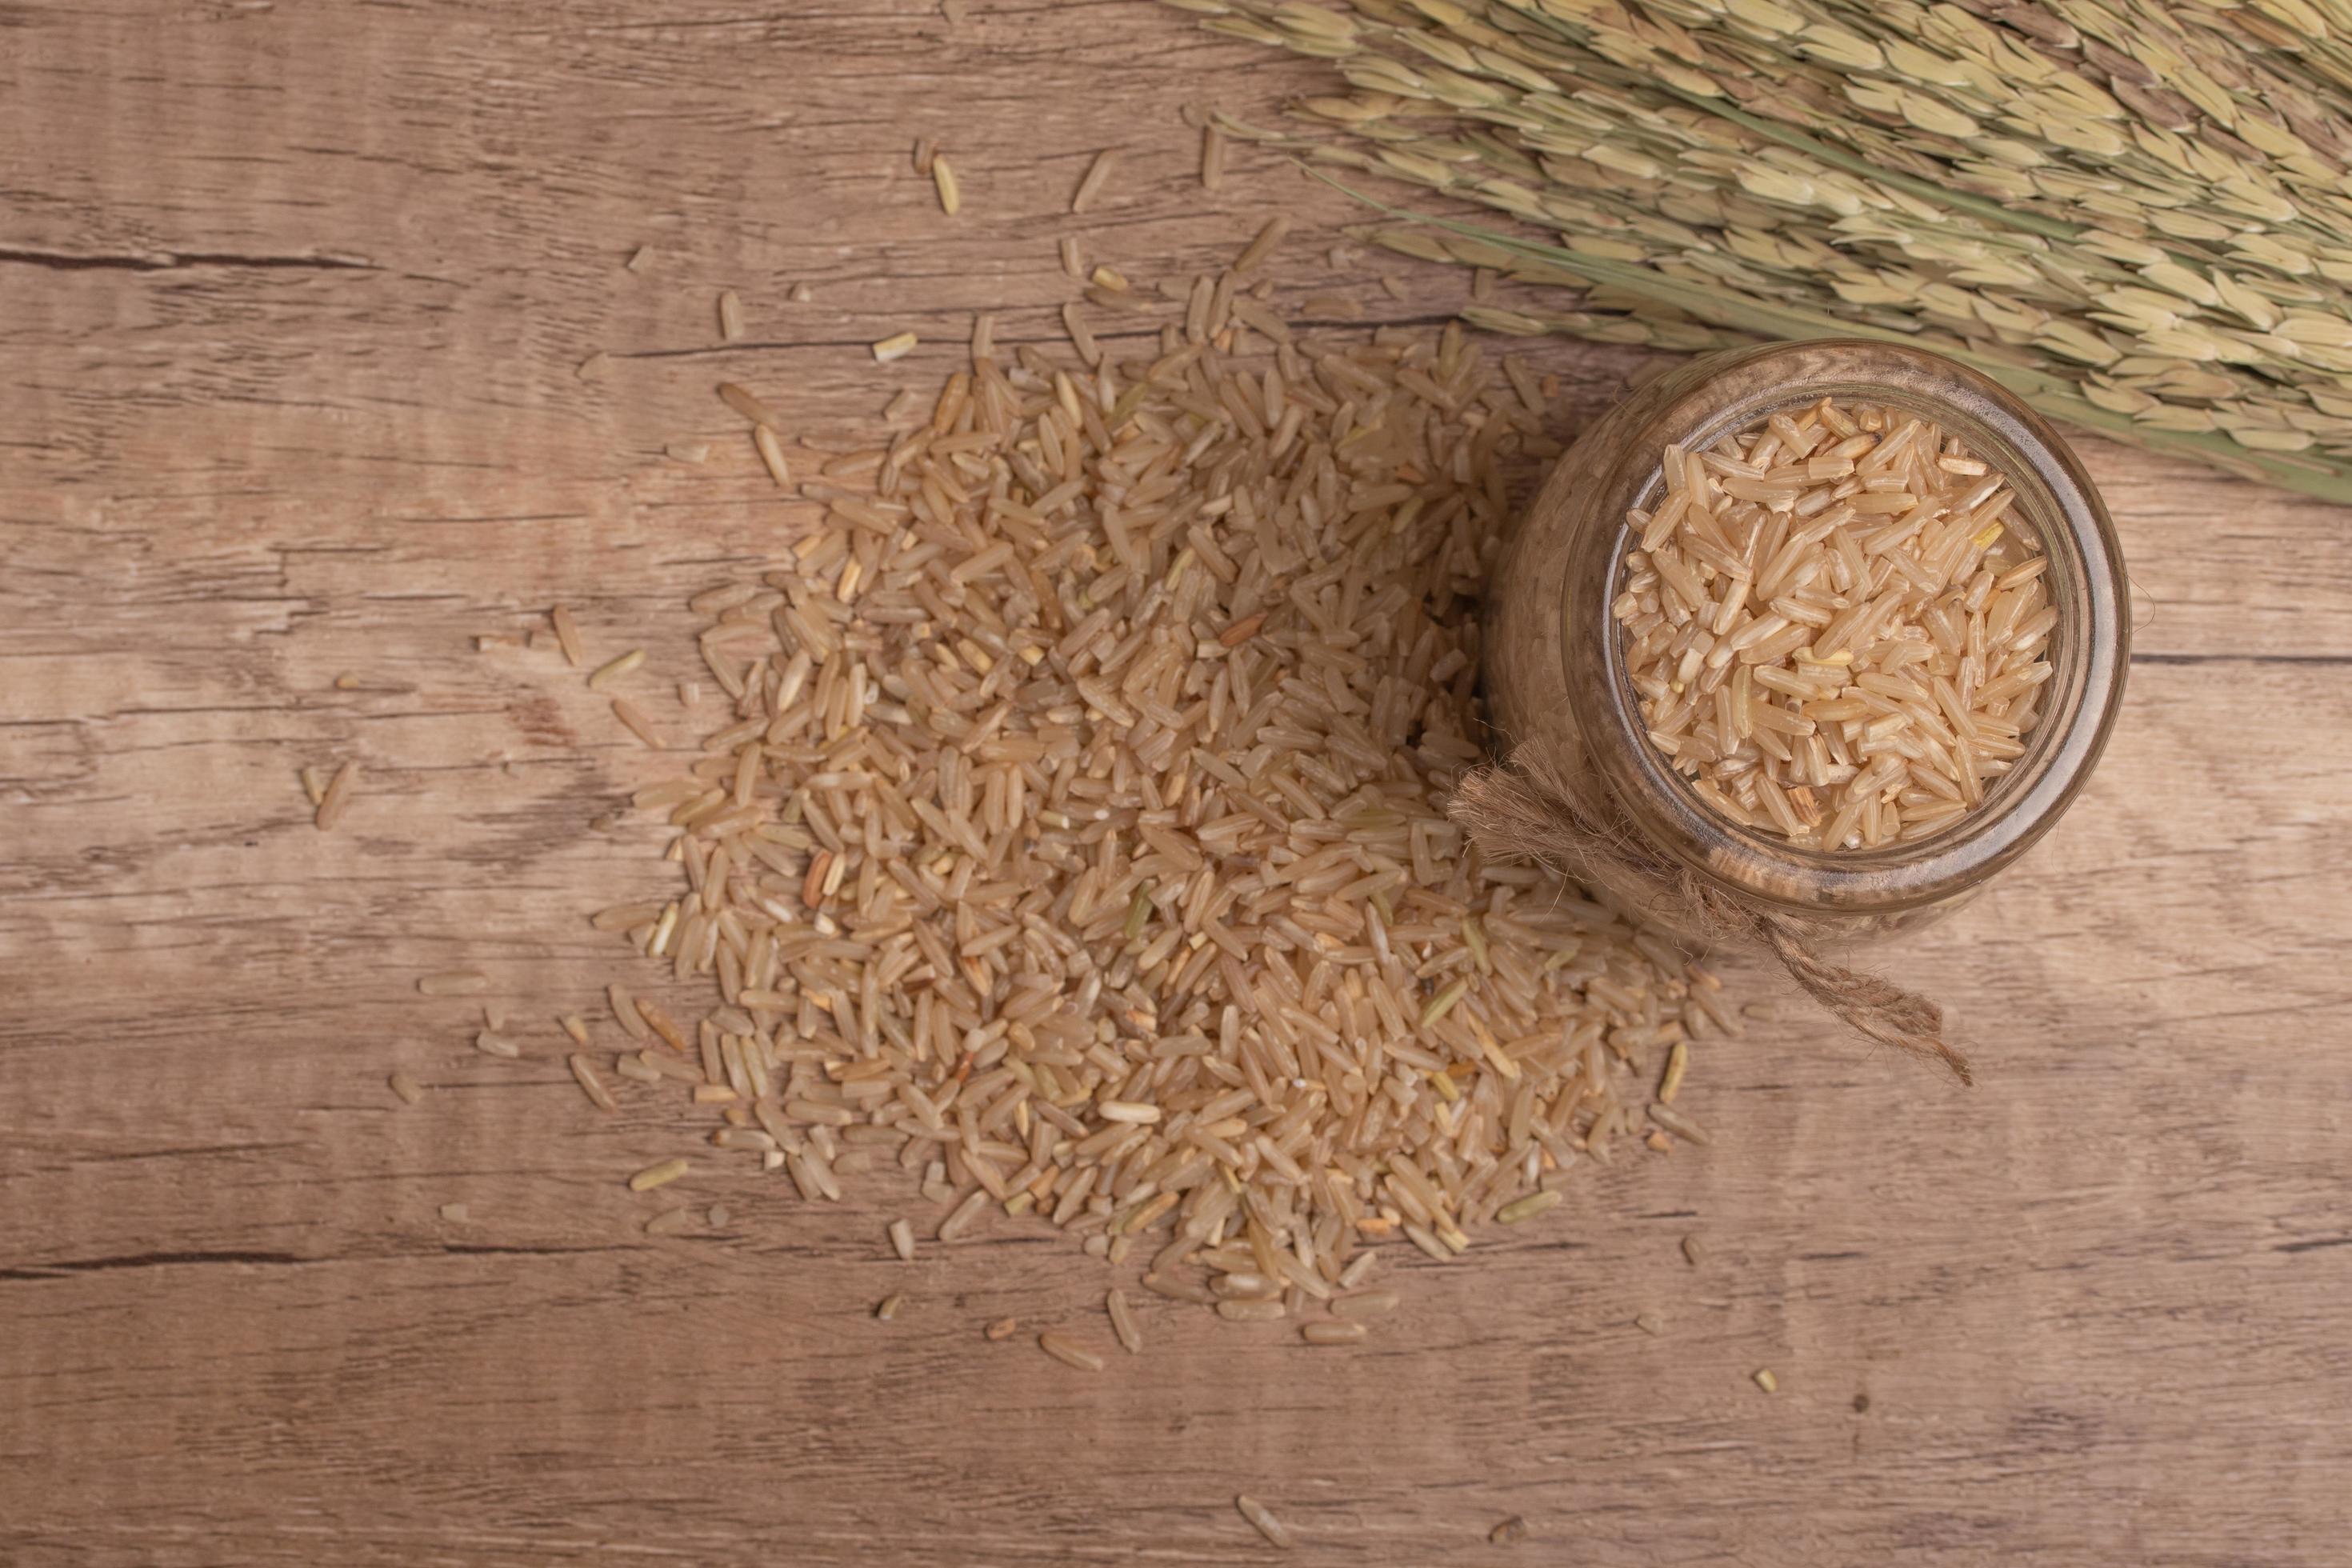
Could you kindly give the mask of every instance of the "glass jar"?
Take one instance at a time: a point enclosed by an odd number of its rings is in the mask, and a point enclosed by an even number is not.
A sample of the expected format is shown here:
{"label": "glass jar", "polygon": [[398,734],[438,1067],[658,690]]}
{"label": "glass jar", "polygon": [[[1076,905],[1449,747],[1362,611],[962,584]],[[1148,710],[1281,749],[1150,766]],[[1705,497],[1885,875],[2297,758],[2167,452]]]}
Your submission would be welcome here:
{"label": "glass jar", "polygon": [[[1931,351],[1864,340],[1826,340],[1731,351],[1696,361],[1643,387],[1599,421],[1559,462],[1521,522],[1503,562],[1489,617],[1485,674],[1499,752],[1540,753],[1585,834],[1602,825],[1616,851],[1573,868],[1650,921],[1693,936],[1720,937],[1725,905],[1822,938],[1867,938],[1917,925],[1954,909],[2044,835],[2082,790],[2105,742],[2122,698],[2128,647],[2127,590],[2118,541],[2091,479],[2060,435],[2014,396],[1983,375]],[[1629,509],[1655,507],[1664,489],[1661,455],[1669,442],[1695,451],[1782,412],[1792,414],[1827,396],[1929,418],[2011,481],[2017,514],[2048,553],[2047,595],[2057,614],[2047,654],[2055,668],[2021,752],[1974,808],[1923,839],[1864,849],[1814,850],[1743,827],[1708,807],[1648,738],[1611,605],[1637,538],[1625,523]]]}

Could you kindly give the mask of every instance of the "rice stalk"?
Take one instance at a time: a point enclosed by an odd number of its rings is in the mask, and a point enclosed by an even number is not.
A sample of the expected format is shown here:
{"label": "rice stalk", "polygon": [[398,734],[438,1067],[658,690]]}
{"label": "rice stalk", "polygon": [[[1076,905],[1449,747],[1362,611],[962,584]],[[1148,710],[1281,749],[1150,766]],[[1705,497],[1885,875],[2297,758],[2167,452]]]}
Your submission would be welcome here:
{"label": "rice stalk", "polygon": [[2333,500],[2352,499],[2352,14],[2306,5],[2181,10],[2144,0],[2053,0],[1992,8],[1830,0],[1628,6],[1511,0],[1354,0],[1328,9],[1286,0],[1221,0],[1202,26],[1331,62],[1333,90],[1294,105],[1295,132],[1215,121],[1225,135],[1287,145],[1311,162],[1414,184],[1549,232],[1559,244],[1375,203],[1412,226],[1371,236],[1388,247],[1575,291],[1566,309],[1477,307],[1465,316],[1496,330],[1696,350],[1734,339],[1856,333],[1934,346],[1989,373],[2056,418]]}

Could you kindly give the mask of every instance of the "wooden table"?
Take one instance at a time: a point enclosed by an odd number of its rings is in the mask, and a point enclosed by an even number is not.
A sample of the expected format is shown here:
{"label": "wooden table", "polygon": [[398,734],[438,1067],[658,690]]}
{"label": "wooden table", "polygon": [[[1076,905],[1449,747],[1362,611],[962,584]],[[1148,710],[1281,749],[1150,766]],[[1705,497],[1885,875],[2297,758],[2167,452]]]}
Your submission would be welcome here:
{"label": "wooden table", "polygon": [[[2100,779],[2052,839],[1968,913],[1883,962],[1959,1006],[1983,1086],[1965,1094],[1801,1020],[1706,1052],[1686,1093],[1717,1142],[1597,1175],[1544,1225],[1487,1237],[1456,1267],[1392,1259],[1407,1306],[1361,1351],[1332,1353],[1152,1300],[1149,1355],[1086,1377],[978,1325],[1098,1321],[1102,1268],[1037,1229],[893,1264],[880,1231],[916,1200],[886,1176],[816,1209],[753,1177],[690,1185],[731,1217],[699,1235],[650,1237],[616,1173],[685,1145],[675,1108],[598,1117],[565,1080],[551,1018],[592,1000],[614,953],[581,914],[660,879],[645,833],[588,826],[653,768],[548,649],[489,645],[568,600],[595,643],[688,668],[687,593],[762,562],[788,516],[710,386],[740,375],[820,444],[868,433],[896,388],[936,386],[980,308],[1003,308],[1005,342],[1056,335],[1058,236],[1144,277],[1225,257],[1277,208],[1298,216],[1284,300],[1341,292],[1378,321],[1443,320],[1465,279],[1398,258],[1328,262],[1348,204],[1261,154],[1204,195],[1185,102],[1265,117],[1317,68],[1201,33],[1142,0],[817,3],[21,0],[0,17],[0,1559],[9,1563],[996,1563],[1244,1560],[1265,1553],[1231,1500],[1265,1497],[1315,1562],[2342,1563],[2352,1550],[2352,1216],[2345,1195],[2352,782],[2352,523],[2329,508],[2091,443],[2140,592],[2131,700]],[[480,962],[531,1052],[507,1065],[467,1049],[474,1004],[416,995],[417,973]],[[1620,390],[1638,355],[1538,343],[1571,426]],[[314,830],[296,770],[353,757],[366,788],[341,831]],[[950,220],[908,161],[919,133],[951,151],[966,206]],[[1064,214],[1091,154],[1114,146],[1125,173],[1097,212]],[[712,297],[742,289],[750,336],[719,345]],[[865,345],[905,328],[925,346],[883,368]],[[385,1091],[394,1067],[430,1086],[415,1110]],[[664,458],[664,443],[709,438],[707,465]]]}

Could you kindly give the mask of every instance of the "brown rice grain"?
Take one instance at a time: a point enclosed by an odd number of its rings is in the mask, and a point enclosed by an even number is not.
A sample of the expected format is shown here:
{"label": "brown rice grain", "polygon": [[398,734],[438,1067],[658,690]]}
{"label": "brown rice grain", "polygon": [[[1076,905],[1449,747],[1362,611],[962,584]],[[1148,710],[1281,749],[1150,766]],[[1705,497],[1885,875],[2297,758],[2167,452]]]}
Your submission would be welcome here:
{"label": "brown rice grain", "polygon": [[1245,277],[1268,258],[1287,233],[1291,222],[1286,216],[1277,215],[1266,222],[1253,239],[1236,258],[1231,268],[1236,277]]}
{"label": "brown rice grain", "polygon": [[717,385],[718,395],[733,410],[753,424],[776,428],[781,428],[781,423],[761,400],[746,387],[733,382],[722,382]]}
{"label": "brown rice grain", "polygon": [[1081,213],[1107,185],[1114,170],[1114,150],[1097,152],[1071,196],[1068,210],[1073,214]]}
{"label": "brown rice grain", "polygon": [[1306,1343],[1320,1346],[1340,1345],[1359,1342],[1366,1339],[1369,1330],[1362,1321],[1314,1321],[1301,1325],[1301,1337]]}
{"label": "brown rice grain", "polygon": [[585,1095],[599,1109],[609,1113],[617,1110],[617,1102],[597,1074],[586,1055],[572,1053],[567,1058],[572,1075]]}
{"label": "brown rice grain", "polygon": [[1215,1309],[1220,1316],[1234,1321],[1259,1321],[1278,1320],[1287,1316],[1287,1310],[1281,1300],[1219,1300]]}
{"label": "brown rice grain", "polygon": [[1049,1331],[1039,1335],[1038,1345],[1046,1354],[1076,1369],[1088,1372],[1101,1372],[1107,1364],[1101,1355],[1058,1333]]}
{"label": "brown rice grain", "polygon": [[1563,1194],[1555,1189],[1533,1193],[1504,1205],[1496,1214],[1496,1222],[1505,1225],[1513,1225],[1540,1215],[1563,1201]]}
{"label": "brown rice grain", "polygon": [[558,604],[549,611],[550,622],[568,664],[574,668],[581,667],[584,658],[584,652],[575,618],[567,606]]}
{"label": "brown rice grain", "polygon": [[688,1053],[689,1048],[685,1033],[672,1017],[663,1009],[645,998],[636,998],[635,1010],[646,1025],[675,1050],[682,1054]]}
{"label": "brown rice grain", "polygon": [[1237,1510],[1271,1545],[1282,1550],[1290,1550],[1295,1542],[1288,1531],[1263,1503],[1244,1494],[1236,1496],[1234,1501]]}
{"label": "brown rice grain", "polygon": [[648,748],[657,751],[667,750],[667,742],[653,726],[649,717],[635,704],[626,699],[614,699],[610,705],[614,717]]}
{"label": "brown rice grain", "polygon": [[463,971],[459,972],[439,972],[420,976],[415,983],[417,992],[427,996],[460,996],[479,994],[489,988],[489,977],[478,972]]}
{"label": "brown rice grain", "polygon": [[1117,1338],[1124,1349],[1130,1354],[1140,1354],[1143,1347],[1141,1333],[1128,1299],[1122,1291],[1113,1289],[1107,1293],[1106,1309]]}
{"label": "brown rice grain", "polygon": [[1703,1146],[1711,1144],[1713,1138],[1701,1126],[1687,1117],[1663,1104],[1654,1103],[1647,1109],[1650,1119],[1666,1131],[1691,1143]]}
{"label": "brown rice grain", "polygon": [[752,429],[752,438],[756,452],[773,482],[781,489],[791,489],[793,482],[785,455],[774,431],[766,425],[755,425]]}
{"label": "brown rice grain", "polygon": [[685,1157],[673,1157],[641,1169],[628,1178],[628,1187],[634,1192],[641,1193],[656,1189],[678,1179],[688,1173],[692,1166]]}
{"label": "brown rice grain", "polygon": [[603,691],[613,683],[636,669],[645,662],[646,655],[642,648],[633,648],[601,666],[587,678],[587,686],[591,690]]}
{"label": "brown rice grain", "polygon": [[340,766],[322,794],[314,815],[314,826],[320,830],[331,830],[347,812],[357,784],[359,771],[357,763],[346,762]]}

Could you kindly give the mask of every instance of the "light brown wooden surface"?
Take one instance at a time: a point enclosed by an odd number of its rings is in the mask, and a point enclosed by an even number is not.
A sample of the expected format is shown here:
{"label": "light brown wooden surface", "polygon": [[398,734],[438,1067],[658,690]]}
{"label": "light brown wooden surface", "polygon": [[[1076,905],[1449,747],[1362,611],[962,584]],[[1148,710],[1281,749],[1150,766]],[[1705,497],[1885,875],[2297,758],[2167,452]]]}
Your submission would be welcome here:
{"label": "light brown wooden surface", "polygon": [[[1277,207],[1298,214],[1284,298],[1344,292],[1379,321],[1442,320],[1465,279],[1400,260],[1328,261],[1349,206],[1261,154],[1204,196],[1182,103],[1265,114],[1315,68],[1201,34],[1143,0],[971,0],[960,23],[912,0],[37,4],[0,5],[0,1555],[38,1563],[1233,1562],[1266,1554],[1231,1502],[1250,1490],[1292,1525],[1300,1562],[2342,1563],[2352,1546],[2352,1215],[2346,1196],[2352,778],[2352,517],[2093,444],[2142,597],[2130,703],[2101,777],[2054,837],[1969,912],[1881,961],[1959,1006],[1984,1087],[1963,1094],[1800,1023],[1706,1052],[1685,1095],[1717,1142],[1594,1173],[1545,1224],[1486,1237],[1460,1264],[1384,1263],[1407,1304],[1363,1349],[1332,1352],[1150,1300],[1150,1353],[1088,1377],[977,1331],[998,1315],[1101,1339],[1102,1267],[1033,1226],[889,1263],[881,1227],[922,1205],[888,1173],[816,1210],[773,1178],[702,1176],[670,1191],[733,1211],[719,1232],[650,1238],[619,1173],[688,1145],[698,1122],[647,1098],[604,1120],[567,1084],[551,1017],[592,1001],[615,952],[582,912],[666,882],[644,832],[586,826],[655,768],[548,649],[474,649],[564,599],[606,653],[635,643],[688,674],[687,593],[761,560],[788,515],[710,385],[741,376],[819,443],[867,432],[896,387],[936,385],[982,307],[1003,307],[1005,341],[1054,335],[1059,234],[1143,277],[1226,256]],[[416,996],[416,973],[479,960],[532,1050],[519,1067],[467,1049],[472,1004]],[[1547,343],[1570,426],[1619,389],[1639,355]],[[341,831],[315,832],[295,770],[352,757],[367,784]],[[950,221],[908,163],[919,132],[951,151],[967,205]],[[1098,213],[1063,215],[1088,156],[1119,147],[1126,177]],[[711,295],[743,290],[750,337],[719,346]],[[864,345],[904,327],[925,347],[882,368]],[[434,1091],[406,1110],[383,1088],[399,1066]],[[705,468],[662,458],[665,440],[713,438]],[[1517,1513],[1533,1538],[1499,1549],[1486,1532]]]}

